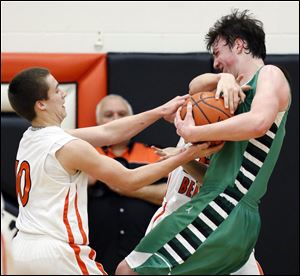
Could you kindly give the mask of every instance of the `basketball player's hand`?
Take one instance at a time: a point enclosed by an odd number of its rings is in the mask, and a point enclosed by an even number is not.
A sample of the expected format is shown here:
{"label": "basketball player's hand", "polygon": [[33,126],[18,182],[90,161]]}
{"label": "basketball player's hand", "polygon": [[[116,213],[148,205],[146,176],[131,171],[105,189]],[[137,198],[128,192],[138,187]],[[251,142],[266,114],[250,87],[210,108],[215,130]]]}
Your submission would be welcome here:
{"label": "basketball player's hand", "polygon": [[194,160],[198,158],[205,157],[209,156],[221,150],[223,147],[225,143],[224,142],[216,146],[211,146],[211,143],[209,142],[205,142],[201,143],[193,144],[186,149],[186,151],[190,151],[191,156],[192,155],[191,160]]}
{"label": "basketball player's hand", "polygon": [[228,73],[221,73],[221,77],[217,85],[217,88],[215,96],[217,100],[221,95],[222,95],[224,99],[224,103],[225,107],[230,109],[231,114],[235,114],[234,113],[237,108],[239,104],[239,103],[244,102],[246,95],[245,97],[244,91],[247,91],[251,89],[251,86],[247,85],[245,85],[241,87],[239,83],[243,77],[243,75],[240,75],[235,79],[233,75]]}
{"label": "basketball player's hand", "polygon": [[169,147],[162,149],[158,148],[154,146],[151,146],[152,149],[154,149],[156,154],[160,156],[160,161],[167,159],[180,153],[184,151],[185,150],[184,147]]}
{"label": "basketball player's hand", "polygon": [[179,96],[178,96],[169,101],[161,106],[160,106],[162,114],[162,117],[167,121],[173,123],[176,113],[177,109],[182,105],[189,96],[189,94],[185,94],[187,95]]}
{"label": "basketball player's hand", "polygon": [[182,137],[185,141],[186,143],[189,142],[190,142],[190,137],[191,129],[195,126],[195,122],[192,113],[192,104],[189,102],[187,105],[187,111],[184,120],[181,119],[181,117],[180,113],[182,108],[180,107],[177,111],[174,123],[176,128],[177,128],[177,134]]}

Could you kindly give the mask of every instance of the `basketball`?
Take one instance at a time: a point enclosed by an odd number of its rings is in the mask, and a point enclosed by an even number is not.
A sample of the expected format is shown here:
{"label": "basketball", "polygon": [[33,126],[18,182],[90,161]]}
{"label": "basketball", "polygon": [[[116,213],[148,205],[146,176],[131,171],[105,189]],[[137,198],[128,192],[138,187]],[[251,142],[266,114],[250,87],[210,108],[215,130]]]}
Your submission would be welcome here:
{"label": "basketball", "polygon": [[[230,113],[229,109],[225,109],[224,102],[223,98],[215,99],[215,92],[200,92],[193,95],[188,99],[186,101],[183,105],[180,114],[182,119],[185,118],[188,101],[192,103],[192,112],[195,123],[197,126],[209,124],[222,121],[234,116]],[[221,141],[216,141],[212,144],[217,144],[221,143]]]}

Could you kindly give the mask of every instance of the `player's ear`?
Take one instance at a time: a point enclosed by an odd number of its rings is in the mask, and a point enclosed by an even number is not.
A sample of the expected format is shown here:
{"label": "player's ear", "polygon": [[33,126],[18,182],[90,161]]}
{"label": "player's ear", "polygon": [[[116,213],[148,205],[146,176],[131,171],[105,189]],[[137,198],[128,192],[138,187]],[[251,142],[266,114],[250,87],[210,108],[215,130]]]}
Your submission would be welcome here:
{"label": "player's ear", "polygon": [[242,53],[244,48],[245,48],[245,41],[239,38],[237,38],[235,42],[235,46],[237,50],[238,53]]}
{"label": "player's ear", "polygon": [[47,105],[44,101],[40,100],[38,100],[37,102],[36,100],[35,106],[37,109],[42,110],[46,110],[47,106]]}

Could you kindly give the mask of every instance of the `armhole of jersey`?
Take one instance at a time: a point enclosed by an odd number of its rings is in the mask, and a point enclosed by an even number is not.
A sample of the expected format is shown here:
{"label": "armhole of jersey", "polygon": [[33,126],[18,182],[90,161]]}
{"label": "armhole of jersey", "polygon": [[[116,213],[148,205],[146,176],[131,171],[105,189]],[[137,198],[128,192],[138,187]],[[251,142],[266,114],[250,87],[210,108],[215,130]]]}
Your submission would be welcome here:
{"label": "armhole of jersey", "polygon": [[[64,138],[54,142],[51,146],[47,155],[45,159],[44,166],[45,173],[50,177],[56,180],[57,181],[61,182],[61,179],[55,177],[56,174],[59,175],[59,173],[54,174],[54,170],[59,169],[69,180],[69,182],[73,182],[74,177],[78,174],[70,175],[65,169],[56,157],[56,152],[62,148],[63,146],[78,138],[66,137],[62,137]],[[53,164],[51,167],[51,160],[49,159],[52,159],[54,163],[54,167]],[[49,163],[46,162],[49,161]]]}

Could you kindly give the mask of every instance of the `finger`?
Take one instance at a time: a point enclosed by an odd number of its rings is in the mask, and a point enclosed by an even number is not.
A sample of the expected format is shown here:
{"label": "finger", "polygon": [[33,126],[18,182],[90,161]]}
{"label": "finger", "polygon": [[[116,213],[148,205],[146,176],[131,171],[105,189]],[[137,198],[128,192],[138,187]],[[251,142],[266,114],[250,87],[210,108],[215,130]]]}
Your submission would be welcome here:
{"label": "finger", "polygon": [[219,87],[217,87],[215,95],[216,100],[217,98],[218,100],[222,92],[222,89]]}
{"label": "finger", "polygon": [[182,108],[181,106],[180,108],[177,109],[179,110],[177,110],[174,122],[175,126],[180,122],[182,121],[181,117],[181,113],[180,115]]}
{"label": "finger", "polygon": [[234,96],[233,96],[228,99],[229,101],[229,103],[230,113],[233,114],[235,110],[234,100]]}
{"label": "finger", "polygon": [[234,93],[234,112],[237,108],[240,100],[239,93]]}
{"label": "finger", "polygon": [[229,95],[228,94],[230,93],[225,93],[223,94],[224,100],[224,105],[226,109],[228,109],[229,103]]}
{"label": "finger", "polygon": [[186,95],[182,95],[181,98],[185,100],[188,98],[189,98],[190,95],[188,94],[184,94]]}
{"label": "finger", "polygon": [[202,150],[208,149],[211,143],[209,142],[204,142],[199,144],[198,143],[198,148]]}
{"label": "finger", "polygon": [[242,74],[238,75],[238,77],[236,78],[236,82],[239,83],[240,83],[240,82],[243,78],[244,77],[243,74]]}
{"label": "finger", "polygon": [[240,100],[241,102],[245,102],[244,101],[246,97],[245,93],[243,91],[241,87],[239,93]]}
{"label": "finger", "polygon": [[241,87],[242,91],[248,91],[252,89],[252,86],[248,85],[244,85],[242,86]]}
{"label": "finger", "polygon": [[192,111],[192,105],[190,101],[187,105],[187,111],[186,115],[185,120],[192,118],[193,118]]}
{"label": "finger", "polygon": [[157,151],[162,151],[162,149],[152,145],[151,148]]}
{"label": "finger", "polygon": [[208,151],[208,154],[206,155],[210,155],[216,152],[217,152],[222,149],[225,143],[226,142],[222,142],[222,143],[215,146],[210,147],[207,151]]}

